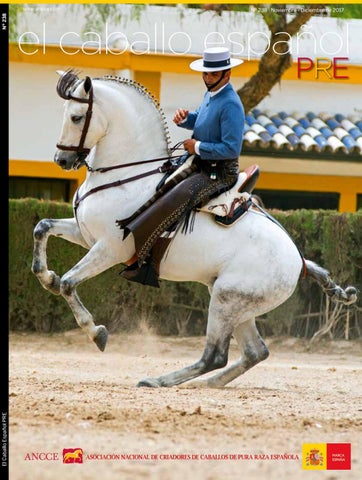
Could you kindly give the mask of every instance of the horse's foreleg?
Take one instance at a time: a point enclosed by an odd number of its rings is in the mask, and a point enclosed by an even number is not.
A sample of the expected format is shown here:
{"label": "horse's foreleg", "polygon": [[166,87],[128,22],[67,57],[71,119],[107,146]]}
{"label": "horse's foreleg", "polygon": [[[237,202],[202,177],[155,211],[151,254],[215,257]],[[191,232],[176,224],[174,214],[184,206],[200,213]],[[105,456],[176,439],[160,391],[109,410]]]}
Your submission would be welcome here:
{"label": "horse's foreleg", "polygon": [[103,325],[96,326],[93,320],[93,316],[85,307],[79,298],[76,289],[79,284],[97,275],[119,263],[119,259],[114,254],[112,257],[112,249],[110,245],[105,246],[100,242],[93,246],[81,260],[60,279],[60,293],[69,305],[78,324],[82,329],[96,344],[102,352],[105,348],[108,336],[107,330]]}
{"label": "horse's foreleg", "polygon": [[32,271],[37,277],[42,286],[54,294],[59,295],[60,293],[60,278],[55,272],[48,269],[47,262],[47,243],[50,236],[55,236],[60,237],[68,241],[82,246],[88,248],[79,230],[77,223],[73,217],[68,219],[61,219],[57,220],[53,219],[42,219],[36,226],[33,233],[34,243]]}
{"label": "horse's foreleg", "polygon": [[240,359],[225,369],[208,379],[198,380],[189,384],[193,386],[200,386],[212,388],[219,388],[224,386],[232,381],[260,362],[266,359],[269,354],[268,350],[257,329],[254,318],[238,325],[233,331],[233,335],[241,351],[241,355]]}
{"label": "horse's foreleg", "polygon": [[108,332],[105,326],[101,325],[96,326],[94,322],[93,317],[89,311],[85,307],[81,301],[75,289],[74,289],[68,294],[61,294],[65,299],[70,307],[78,324],[80,327],[97,346],[101,351],[104,351],[108,338]]}

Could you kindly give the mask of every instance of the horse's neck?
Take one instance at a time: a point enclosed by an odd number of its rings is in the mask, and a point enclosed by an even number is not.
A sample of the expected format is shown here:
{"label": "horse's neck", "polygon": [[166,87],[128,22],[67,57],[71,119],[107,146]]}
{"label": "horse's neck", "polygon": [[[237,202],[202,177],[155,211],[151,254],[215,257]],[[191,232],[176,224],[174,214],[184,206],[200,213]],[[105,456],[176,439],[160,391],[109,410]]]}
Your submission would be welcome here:
{"label": "horse's neck", "polygon": [[[104,101],[104,108],[108,109],[108,117],[107,132],[96,146],[92,163],[93,168],[105,167],[127,163],[141,162],[143,160],[163,157],[167,156],[167,144],[164,126],[160,114],[147,98],[133,90],[132,87],[123,86],[122,96],[117,90],[108,92],[106,98],[108,105]],[[149,169],[150,165],[141,164],[132,167],[132,172],[141,172]],[[122,169],[125,175],[129,175],[128,169]],[[124,176],[121,172],[119,176]]]}

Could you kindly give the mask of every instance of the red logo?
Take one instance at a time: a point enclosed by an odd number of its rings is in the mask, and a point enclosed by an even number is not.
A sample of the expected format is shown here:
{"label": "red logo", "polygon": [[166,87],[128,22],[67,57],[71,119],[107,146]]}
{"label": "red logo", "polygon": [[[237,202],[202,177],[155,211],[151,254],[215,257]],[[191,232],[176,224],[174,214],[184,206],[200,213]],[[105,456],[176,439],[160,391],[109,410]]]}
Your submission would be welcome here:
{"label": "red logo", "polygon": [[351,443],[327,443],[327,470],[351,470]]}
{"label": "red logo", "polygon": [[82,463],[83,463],[83,450],[80,448],[76,448],[72,449],[63,449],[63,463],[67,464]]}

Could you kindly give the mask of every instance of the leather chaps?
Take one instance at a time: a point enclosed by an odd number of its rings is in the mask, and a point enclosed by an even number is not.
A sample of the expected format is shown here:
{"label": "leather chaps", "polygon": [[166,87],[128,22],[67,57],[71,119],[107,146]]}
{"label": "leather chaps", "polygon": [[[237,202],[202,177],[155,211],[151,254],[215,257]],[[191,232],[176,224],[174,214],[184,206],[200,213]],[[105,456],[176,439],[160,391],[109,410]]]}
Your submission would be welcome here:
{"label": "leather chaps", "polygon": [[150,253],[158,238],[164,233],[181,227],[184,234],[192,229],[191,217],[194,209],[215,196],[231,188],[237,181],[239,169],[237,159],[214,162],[206,161],[196,156],[192,165],[179,175],[177,175],[170,181],[171,185],[167,183],[147,202],[130,217],[117,222],[120,227],[124,229],[124,239],[132,232],[134,238],[138,264],[140,267]]}

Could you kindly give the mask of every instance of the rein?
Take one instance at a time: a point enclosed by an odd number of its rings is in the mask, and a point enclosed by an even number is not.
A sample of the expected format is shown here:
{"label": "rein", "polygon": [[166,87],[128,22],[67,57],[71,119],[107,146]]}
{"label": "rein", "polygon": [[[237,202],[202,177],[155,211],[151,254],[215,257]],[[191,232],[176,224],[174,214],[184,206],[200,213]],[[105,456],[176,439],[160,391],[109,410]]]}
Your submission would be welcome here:
{"label": "rein", "polygon": [[[81,201],[88,197],[90,195],[99,191],[109,188],[117,187],[130,182],[152,175],[158,173],[165,173],[173,169],[171,162],[166,162],[158,168],[125,179],[112,182],[95,187],[88,191],[80,197],[78,195],[78,191],[77,189],[74,205],[74,210],[76,211]],[[126,164],[118,166],[105,168],[106,169],[98,169],[103,172],[110,170],[114,168],[119,168],[131,165],[134,165],[142,163],[147,163],[151,161],[161,160],[159,159],[152,159],[152,160],[141,162],[137,162],[130,164]],[[172,157],[163,157],[169,159]],[[171,158],[177,158],[176,156]],[[93,171],[98,171],[96,170],[90,170]]]}
{"label": "rein", "polygon": [[[164,164],[157,168],[125,179],[112,182],[95,187],[90,190],[80,197],[78,195],[78,191],[77,189],[74,205],[74,210],[76,211],[81,201],[88,197],[90,195],[99,191],[109,188],[117,187],[130,182],[158,173],[166,173],[175,169],[177,167],[172,162],[172,160],[181,158],[184,154],[181,155],[161,157],[135,162],[106,167],[102,167],[95,169],[89,166],[87,162],[84,161],[87,169],[90,173],[103,173],[115,169],[128,167],[142,164],[146,164],[163,160],[167,160]],[[171,153],[180,148],[183,142],[179,142],[170,149]]]}
{"label": "rein", "polygon": [[[84,161],[86,167],[89,172],[93,173],[97,172],[102,173],[116,169],[139,165],[146,164],[163,160],[179,159],[184,155],[171,156],[161,157],[140,161],[125,164],[121,164],[113,166],[106,167],[102,167],[94,169],[86,162]],[[184,142],[179,142],[170,149],[171,154],[180,147]]]}

